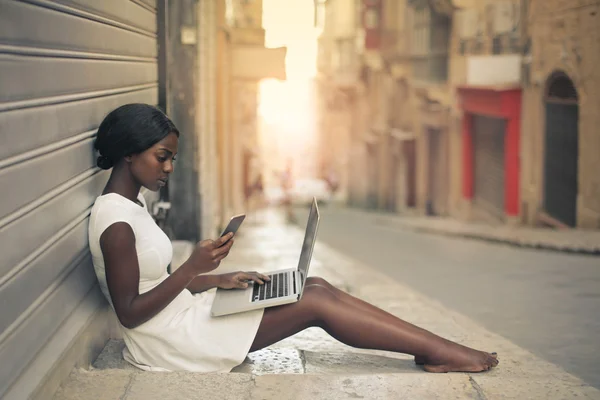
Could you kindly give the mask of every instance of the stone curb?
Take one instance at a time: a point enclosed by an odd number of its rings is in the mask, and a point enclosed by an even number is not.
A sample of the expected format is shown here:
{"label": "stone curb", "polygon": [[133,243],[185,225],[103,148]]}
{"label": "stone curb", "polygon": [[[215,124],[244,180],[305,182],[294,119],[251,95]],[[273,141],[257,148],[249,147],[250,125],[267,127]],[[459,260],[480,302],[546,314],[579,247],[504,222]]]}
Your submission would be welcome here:
{"label": "stone curb", "polygon": [[474,383],[466,375],[450,374],[428,375],[404,374],[350,375],[323,376],[315,374],[295,375],[269,375],[255,376],[248,374],[202,374],[186,372],[152,373],[119,370],[105,371],[96,371],[76,370],[71,375],[71,384],[60,389],[54,400],[80,400],[85,399],[112,400],[116,399],[139,400],[199,399],[206,400],[218,399],[245,400],[259,399],[264,400],[297,400],[378,399],[430,399],[435,400],[450,399],[479,399],[486,398]]}
{"label": "stone curb", "polygon": [[[415,232],[476,240],[522,248],[553,251],[562,253],[600,256],[600,231],[588,231],[584,230],[558,231],[527,227],[502,225],[496,226],[464,222],[445,217],[423,217],[407,216],[399,214],[391,214],[348,207],[337,207],[345,212],[370,216],[377,225],[408,230]],[[297,220],[302,221],[307,210],[300,208],[295,208],[296,215],[302,215]],[[543,237],[549,235],[556,236],[553,238]],[[583,236],[587,236],[584,240],[580,239]]]}
{"label": "stone curb", "polygon": [[528,241],[521,239],[515,239],[507,237],[496,236],[492,234],[479,233],[473,232],[460,232],[449,229],[446,230],[437,228],[418,226],[412,226],[409,224],[402,224],[407,228],[420,233],[424,233],[478,240],[494,243],[504,244],[516,247],[555,251],[564,253],[600,256],[600,247],[582,247],[570,245],[561,245],[538,241]]}

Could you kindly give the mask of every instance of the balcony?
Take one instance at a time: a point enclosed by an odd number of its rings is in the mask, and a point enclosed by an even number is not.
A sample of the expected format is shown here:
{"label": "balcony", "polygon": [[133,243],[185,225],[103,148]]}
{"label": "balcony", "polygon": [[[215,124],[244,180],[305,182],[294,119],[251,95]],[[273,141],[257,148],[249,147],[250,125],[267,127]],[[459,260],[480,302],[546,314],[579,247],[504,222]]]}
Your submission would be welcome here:
{"label": "balcony", "polygon": [[521,82],[521,72],[522,56],[515,54],[507,55],[473,56],[467,57],[466,62],[467,69],[466,84],[470,86],[518,86]]}

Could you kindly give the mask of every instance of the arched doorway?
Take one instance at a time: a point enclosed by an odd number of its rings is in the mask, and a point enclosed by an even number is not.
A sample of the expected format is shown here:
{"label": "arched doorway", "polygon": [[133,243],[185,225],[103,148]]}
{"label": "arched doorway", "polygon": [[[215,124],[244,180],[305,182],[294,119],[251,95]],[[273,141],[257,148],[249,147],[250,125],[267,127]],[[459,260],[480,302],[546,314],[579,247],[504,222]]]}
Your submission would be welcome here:
{"label": "arched doorway", "polygon": [[545,123],[544,178],[544,197],[543,204],[544,210],[552,219],[569,226],[576,226],[576,217],[578,185],[578,94],[570,78],[564,72],[555,72],[549,78],[546,86],[545,103],[546,112]]}

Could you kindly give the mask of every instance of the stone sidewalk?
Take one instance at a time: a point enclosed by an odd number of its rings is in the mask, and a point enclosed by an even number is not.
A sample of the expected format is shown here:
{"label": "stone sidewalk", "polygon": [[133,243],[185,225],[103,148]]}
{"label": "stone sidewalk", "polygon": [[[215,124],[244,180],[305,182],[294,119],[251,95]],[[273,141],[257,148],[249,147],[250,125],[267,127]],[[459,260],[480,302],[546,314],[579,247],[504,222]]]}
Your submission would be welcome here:
{"label": "stone sidewalk", "polygon": [[376,212],[361,211],[353,209],[346,209],[350,212],[366,213],[371,214],[377,224],[420,232],[475,239],[507,244],[515,246],[582,254],[600,255],[600,231],[573,229],[560,230],[547,228],[538,228],[522,226],[500,225],[495,225],[484,223],[460,221],[452,218],[440,217],[404,216],[396,214]]}
{"label": "stone sidewalk", "polygon": [[[318,329],[312,328],[261,351],[249,355],[245,362],[229,374],[165,373],[142,372],[126,364],[119,353],[123,342],[111,340],[90,370],[74,370],[68,382],[55,394],[55,400],[94,399],[346,399],[353,398],[388,399],[600,399],[600,392],[559,368],[537,357],[459,314],[374,270],[343,255],[317,242],[309,275],[319,275],[341,288],[415,324],[463,344],[499,353],[500,366],[492,371],[479,374],[454,373],[446,374],[428,374],[414,364],[412,357],[386,352],[355,349],[337,342]],[[251,220],[245,223],[228,258],[218,272],[234,270],[256,270],[265,272],[285,266],[296,266],[303,236],[301,229],[284,224],[276,214],[266,214],[258,222]],[[183,259],[191,244],[175,243],[179,260]]]}

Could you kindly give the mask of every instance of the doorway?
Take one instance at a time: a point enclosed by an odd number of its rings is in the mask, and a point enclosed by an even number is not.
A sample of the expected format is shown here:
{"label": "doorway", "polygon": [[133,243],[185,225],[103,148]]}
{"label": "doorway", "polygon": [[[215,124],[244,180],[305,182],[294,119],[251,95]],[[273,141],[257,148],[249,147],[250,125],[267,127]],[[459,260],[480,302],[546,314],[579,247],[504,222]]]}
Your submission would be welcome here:
{"label": "doorway", "polygon": [[578,185],[578,121],[579,117],[578,94],[570,78],[562,72],[553,73],[548,81],[545,99],[545,129],[543,206],[545,213],[558,222],[572,227],[576,226]]}
{"label": "doorway", "polygon": [[417,204],[416,187],[416,140],[414,139],[403,141],[403,146],[406,169],[406,206],[409,208],[415,208]]}
{"label": "doorway", "polygon": [[448,177],[447,155],[445,150],[443,132],[439,129],[427,128],[428,169],[426,213],[433,216],[442,215],[446,213],[446,203],[447,197],[446,192],[446,188]]}

